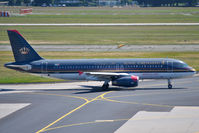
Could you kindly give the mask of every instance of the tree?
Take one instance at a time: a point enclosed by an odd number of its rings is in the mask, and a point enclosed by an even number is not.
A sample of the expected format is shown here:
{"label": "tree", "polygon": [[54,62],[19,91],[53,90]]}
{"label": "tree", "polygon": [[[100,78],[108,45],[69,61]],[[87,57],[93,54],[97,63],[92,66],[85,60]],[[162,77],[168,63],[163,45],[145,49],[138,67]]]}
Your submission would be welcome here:
{"label": "tree", "polygon": [[24,0],[24,4],[26,4],[26,6],[27,6],[31,4],[31,0]]}
{"label": "tree", "polygon": [[17,6],[21,6],[21,4],[25,1],[23,0],[16,0],[16,4]]}
{"label": "tree", "polygon": [[45,3],[47,5],[53,4],[54,2],[54,0],[34,0],[34,5],[36,6],[40,6],[44,4]]}
{"label": "tree", "polygon": [[14,6],[16,4],[16,0],[9,0],[8,6],[9,5],[10,6]]}

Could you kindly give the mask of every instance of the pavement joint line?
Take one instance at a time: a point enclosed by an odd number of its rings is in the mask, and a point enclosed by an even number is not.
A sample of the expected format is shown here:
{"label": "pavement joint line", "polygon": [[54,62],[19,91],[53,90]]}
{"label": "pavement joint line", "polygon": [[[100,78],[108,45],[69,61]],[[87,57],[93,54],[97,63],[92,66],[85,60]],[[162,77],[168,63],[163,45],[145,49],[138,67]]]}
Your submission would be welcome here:
{"label": "pavement joint line", "polygon": [[112,120],[97,120],[89,122],[85,122],[72,124],[59,126],[51,128],[49,128],[43,131],[48,131],[57,129],[62,128],[76,126],[84,125],[88,124],[101,123],[115,122],[122,121],[126,121],[130,119],[116,119]]}
{"label": "pavement joint line", "polygon": [[35,133],[40,133],[46,131],[46,129],[47,129],[53,125],[61,120],[67,116],[71,114],[77,110],[92,102],[99,98],[100,96],[101,98],[101,95],[105,95],[112,92],[113,91],[108,91],[110,92],[106,92],[94,98],[91,100],[87,100],[86,102],[74,109],[62,116],[53,122],[49,124],[40,130]]}

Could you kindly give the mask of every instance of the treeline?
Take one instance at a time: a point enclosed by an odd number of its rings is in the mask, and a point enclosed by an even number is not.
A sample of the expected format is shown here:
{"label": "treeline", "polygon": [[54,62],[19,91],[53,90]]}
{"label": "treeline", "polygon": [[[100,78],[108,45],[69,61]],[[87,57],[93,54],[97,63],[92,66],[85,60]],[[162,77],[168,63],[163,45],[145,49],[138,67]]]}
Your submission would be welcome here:
{"label": "treeline", "polygon": [[155,6],[153,7],[168,6],[172,7],[177,6],[175,7],[182,6],[196,6],[199,1],[199,0],[138,0],[136,1],[140,4],[138,5],[147,6]]}
{"label": "treeline", "polygon": [[[136,4],[137,4],[141,6],[155,6],[153,7],[168,6],[172,7],[175,6],[195,6],[198,4],[199,0],[106,0],[105,2],[115,2],[116,7],[117,6],[130,6]],[[68,6],[100,6],[100,2],[104,2],[103,0],[32,0],[0,0],[1,2],[3,1],[7,1],[9,2],[8,5],[13,6],[27,5],[36,6],[41,6],[44,4],[46,4],[48,6],[58,4],[63,4],[64,2],[65,1],[67,7]]]}

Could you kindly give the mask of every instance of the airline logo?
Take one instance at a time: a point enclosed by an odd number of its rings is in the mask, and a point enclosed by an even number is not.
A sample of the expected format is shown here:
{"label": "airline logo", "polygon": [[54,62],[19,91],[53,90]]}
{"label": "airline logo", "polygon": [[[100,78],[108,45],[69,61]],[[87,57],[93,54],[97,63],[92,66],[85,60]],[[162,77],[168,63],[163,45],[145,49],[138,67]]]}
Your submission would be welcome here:
{"label": "airline logo", "polygon": [[19,52],[24,55],[28,54],[30,50],[26,47],[24,47],[20,49],[19,48]]}

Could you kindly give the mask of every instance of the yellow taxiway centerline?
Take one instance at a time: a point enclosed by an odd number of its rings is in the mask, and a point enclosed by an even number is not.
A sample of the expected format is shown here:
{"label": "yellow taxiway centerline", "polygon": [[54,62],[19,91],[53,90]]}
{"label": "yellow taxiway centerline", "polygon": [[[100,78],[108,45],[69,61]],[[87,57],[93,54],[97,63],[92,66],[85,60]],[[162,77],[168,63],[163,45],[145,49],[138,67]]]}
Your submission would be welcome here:
{"label": "yellow taxiway centerline", "polygon": [[[98,123],[107,123],[112,122],[125,121],[129,120],[129,118],[127,119],[121,119],[105,120],[99,120],[87,122],[77,123],[66,125],[64,125],[56,127],[46,129],[45,131],[55,130],[56,129],[69,127],[76,126],[91,124]],[[155,117],[139,118],[135,118],[132,120],[138,121],[149,120],[153,120],[166,119],[164,120],[172,119],[176,119],[191,118],[195,116],[155,116]],[[198,133],[199,133],[199,132],[195,132]]]}
{"label": "yellow taxiway centerline", "polygon": [[152,106],[165,107],[170,108],[175,106],[166,105],[156,104],[145,103],[133,102],[122,101],[116,100],[111,99],[107,98],[104,97],[104,94],[103,94],[99,97],[101,97],[101,99],[108,101],[117,103],[121,103],[134,104],[138,104],[139,106],[139,104],[148,106]]}
{"label": "yellow taxiway centerline", "polygon": [[61,120],[67,116],[71,114],[77,110],[83,107],[89,103],[93,102],[94,101],[99,99],[97,98],[100,98],[103,94],[103,96],[111,92],[110,90],[110,92],[106,92],[96,97],[91,100],[89,100],[85,98],[83,99],[86,99],[86,102],[83,104],[72,110],[66,114],[56,120],[45,127],[35,133],[40,133],[45,131],[46,129],[47,131],[47,127],[48,128]]}
{"label": "yellow taxiway centerline", "polygon": [[68,127],[77,126],[89,124],[100,123],[105,123],[106,121],[106,123],[110,122],[114,122],[123,121],[130,120],[128,119],[116,119],[112,120],[99,120],[88,122],[77,123],[66,125],[59,126],[57,127],[49,128],[43,131],[55,130],[56,129]]}

